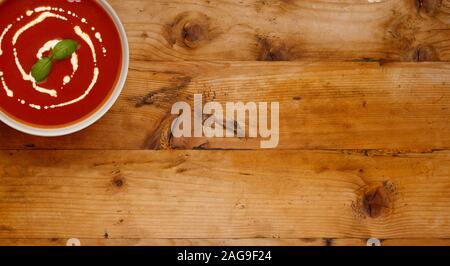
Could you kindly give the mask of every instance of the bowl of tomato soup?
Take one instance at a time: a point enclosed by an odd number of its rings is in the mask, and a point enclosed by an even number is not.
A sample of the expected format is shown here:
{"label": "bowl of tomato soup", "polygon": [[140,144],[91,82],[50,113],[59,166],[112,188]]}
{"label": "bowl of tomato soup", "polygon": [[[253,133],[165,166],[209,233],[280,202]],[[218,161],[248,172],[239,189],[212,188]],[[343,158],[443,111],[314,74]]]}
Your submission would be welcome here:
{"label": "bowl of tomato soup", "polygon": [[19,131],[33,135],[50,137],[70,134],[81,130],[93,124],[109,110],[118,98],[124,86],[128,70],[129,56],[128,44],[124,28],[119,18],[110,5],[104,0],[0,0],[0,120]]}

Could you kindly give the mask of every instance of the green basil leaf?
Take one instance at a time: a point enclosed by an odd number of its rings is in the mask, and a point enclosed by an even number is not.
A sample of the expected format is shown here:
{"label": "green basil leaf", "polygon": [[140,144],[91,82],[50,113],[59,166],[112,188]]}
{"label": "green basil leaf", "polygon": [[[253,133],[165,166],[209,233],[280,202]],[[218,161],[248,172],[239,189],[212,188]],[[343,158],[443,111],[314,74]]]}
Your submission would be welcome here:
{"label": "green basil leaf", "polygon": [[32,77],[34,78],[36,82],[40,82],[45,80],[49,74],[52,68],[53,63],[50,58],[46,57],[41,59],[38,62],[33,65],[31,72]]}
{"label": "green basil leaf", "polygon": [[78,47],[78,43],[75,41],[71,39],[66,39],[61,41],[54,47],[51,55],[51,59],[54,60],[63,60],[68,58],[72,56],[72,54],[76,51]]}

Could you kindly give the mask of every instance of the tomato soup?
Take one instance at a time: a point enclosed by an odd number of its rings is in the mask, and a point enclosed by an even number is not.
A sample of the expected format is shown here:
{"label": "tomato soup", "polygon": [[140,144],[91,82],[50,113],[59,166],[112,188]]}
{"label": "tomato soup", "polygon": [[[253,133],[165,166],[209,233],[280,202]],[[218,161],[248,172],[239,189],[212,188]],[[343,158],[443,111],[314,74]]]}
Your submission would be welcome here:
{"label": "tomato soup", "polygon": [[[0,0],[0,111],[12,119],[36,128],[57,128],[71,125],[88,117],[98,110],[109,98],[119,78],[122,65],[122,52],[120,35],[114,22],[110,16],[98,2],[93,0]],[[56,45],[66,39],[74,40],[78,45],[77,49],[65,60],[55,61],[48,76],[42,82],[36,82],[31,73],[33,67],[36,62],[44,57],[49,57]]]}

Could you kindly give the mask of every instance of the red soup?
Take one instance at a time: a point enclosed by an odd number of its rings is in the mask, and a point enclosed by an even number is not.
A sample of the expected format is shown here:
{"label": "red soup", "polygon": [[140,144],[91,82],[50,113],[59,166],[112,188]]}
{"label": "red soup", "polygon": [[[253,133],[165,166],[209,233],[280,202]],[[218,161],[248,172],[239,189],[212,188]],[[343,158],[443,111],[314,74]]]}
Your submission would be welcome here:
{"label": "red soup", "polygon": [[[122,60],[121,40],[114,22],[110,16],[96,0],[0,0],[0,111],[15,120],[38,128],[52,128],[68,126],[86,118],[102,107],[111,94],[120,75]],[[35,70],[34,66],[40,61],[50,59],[52,63],[50,71],[43,63]],[[67,53],[64,58],[54,60],[57,48],[60,53]],[[70,40],[76,46],[59,46],[66,40]],[[40,80],[36,76],[45,73]],[[75,47],[73,51],[67,48]]]}

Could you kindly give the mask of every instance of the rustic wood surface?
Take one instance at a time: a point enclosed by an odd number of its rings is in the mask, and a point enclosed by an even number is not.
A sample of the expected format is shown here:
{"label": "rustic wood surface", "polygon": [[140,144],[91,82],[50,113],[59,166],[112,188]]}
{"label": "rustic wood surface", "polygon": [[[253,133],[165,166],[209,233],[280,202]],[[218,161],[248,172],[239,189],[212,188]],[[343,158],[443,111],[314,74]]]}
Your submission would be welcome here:
{"label": "rustic wood surface", "polygon": [[130,38],[133,59],[138,60],[315,60],[323,61],[336,60],[352,61],[383,60],[406,61],[446,61],[450,60],[448,23],[450,23],[450,0],[383,0],[379,1],[357,0],[310,0],[306,1],[294,0],[224,0],[220,1],[200,0],[189,0],[181,1],[159,0],[146,1],[138,0],[113,0],[112,3],[123,17]]}
{"label": "rustic wood surface", "polygon": [[[125,24],[131,48],[130,74],[124,92],[110,112],[92,127],[70,136],[48,139],[27,136],[0,124],[0,245],[65,245],[68,238],[79,238],[84,245],[365,245],[368,238],[380,238],[383,245],[450,245],[450,0],[326,0],[243,0],[192,0],[180,1],[110,0]],[[260,139],[173,139],[168,129],[173,117],[169,114],[172,104],[181,100],[191,102],[194,93],[202,94],[205,100],[228,101],[280,101],[280,144],[277,150],[258,150]]]}
{"label": "rustic wood surface", "polygon": [[[171,106],[179,100],[192,102],[194,93],[202,94],[205,102],[214,100],[224,103],[228,101],[258,102],[263,101],[280,101],[280,149],[385,149],[407,151],[422,151],[446,149],[450,148],[450,65],[446,63],[391,63],[384,65],[376,63],[271,63],[264,62],[212,63],[207,62],[187,63],[161,63],[133,61],[125,92],[108,115],[94,126],[74,135],[53,139],[36,138],[17,133],[5,125],[1,125],[0,138],[9,140],[0,143],[1,149],[149,149],[160,148],[162,142],[167,141],[165,128],[171,124]],[[211,139],[194,138],[190,139],[176,139],[161,146],[176,149],[254,149],[260,147],[260,140],[248,138],[234,139]]]}

